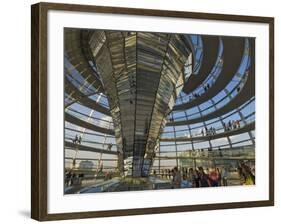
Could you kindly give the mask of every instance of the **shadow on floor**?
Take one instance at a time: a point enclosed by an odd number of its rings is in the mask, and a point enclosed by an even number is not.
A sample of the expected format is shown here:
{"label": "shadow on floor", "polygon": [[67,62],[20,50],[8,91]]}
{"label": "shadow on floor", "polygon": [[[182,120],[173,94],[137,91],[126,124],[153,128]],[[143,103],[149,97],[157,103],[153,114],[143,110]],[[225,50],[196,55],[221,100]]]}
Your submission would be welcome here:
{"label": "shadow on floor", "polygon": [[31,215],[29,210],[22,210],[17,212],[19,213],[19,214],[24,217],[29,218],[30,218]]}

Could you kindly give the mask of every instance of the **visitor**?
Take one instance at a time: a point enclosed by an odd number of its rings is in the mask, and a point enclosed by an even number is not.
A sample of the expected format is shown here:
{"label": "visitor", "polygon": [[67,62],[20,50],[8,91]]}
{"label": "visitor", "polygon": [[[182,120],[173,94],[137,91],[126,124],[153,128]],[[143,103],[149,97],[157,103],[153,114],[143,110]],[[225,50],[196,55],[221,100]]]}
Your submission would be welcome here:
{"label": "visitor", "polygon": [[73,173],[71,177],[71,181],[70,182],[72,187],[75,183],[76,185],[76,177],[77,177],[75,173]]}
{"label": "visitor", "polygon": [[241,92],[240,91],[240,86],[238,86],[237,89],[237,93]]}
{"label": "visitor", "polygon": [[200,186],[200,180],[199,171],[196,169],[194,172],[194,187],[199,188]]}
{"label": "visitor", "polygon": [[192,186],[192,182],[191,181],[187,179],[187,175],[185,174],[183,174],[183,178],[181,182],[181,188],[191,188]]}
{"label": "visitor", "polygon": [[228,125],[229,130],[231,130],[232,124],[231,120],[229,120]]}
{"label": "visitor", "polygon": [[207,86],[205,84],[204,89],[204,91],[207,92]]}
{"label": "visitor", "polygon": [[226,131],[229,131],[230,127],[229,129],[229,124],[227,122],[226,127]]}
{"label": "visitor", "polygon": [[111,151],[113,145],[112,144],[111,142],[109,145],[108,143],[108,151]]}
{"label": "visitor", "polygon": [[73,144],[77,144],[78,142],[78,135],[76,134],[75,138],[72,140]]}
{"label": "visitor", "polygon": [[204,130],[205,129],[201,128],[201,135],[204,136]]}
{"label": "visitor", "polygon": [[71,171],[67,171],[69,172],[66,172],[65,180],[65,184],[66,186],[70,186],[71,176],[72,176]]}
{"label": "visitor", "polygon": [[241,185],[254,185],[255,183],[255,177],[248,166],[243,163],[241,163],[241,165],[237,168],[240,179]]}
{"label": "visitor", "polygon": [[209,128],[205,127],[205,135],[208,136],[208,129]]}
{"label": "visitor", "polygon": [[254,185],[255,183],[255,177],[251,171],[250,167],[245,164],[242,164],[241,167],[242,167],[242,171],[244,174],[245,180],[244,185]]}
{"label": "visitor", "polygon": [[210,171],[209,174],[209,181],[211,186],[214,187],[220,186],[219,185],[219,174],[217,170],[215,169],[214,169]]}
{"label": "visitor", "polygon": [[78,141],[79,144],[81,144],[82,138],[80,134]]}
{"label": "visitor", "polygon": [[181,175],[178,169],[178,167],[174,167],[173,172],[172,184],[172,188],[180,188],[181,184]]}
{"label": "visitor", "polygon": [[218,176],[218,186],[222,186],[222,178],[221,171],[218,167],[216,170],[217,170]]}
{"label": "visitor", "polygon": [[[173,168],[170,173],[171,175],[172,177],[173,175],[173,171],[174,173]],[[162,177],[163,179],[164,175],[162,172]],[[170,180],[170,177],[169,178]]]}
{"label": "visitor", "polygon": [[228,185],[227,182],[228,177],[229,173],[228,172],[228,168],[225,168],[221,170],[222,185],[223,186],[227,186]]}
{"label": "visitor", "polygon": [[168,176],[170,180],[171,178],[171,171],[172,170],[168,169]]}
{"label": "visitor", "polygon": [[83,178],[84,178],[84,174],[82,173],[81,172],[78,176],[78,184],[82,184]]}
{"label": "visitor", "polygon": [[204,171],[203,167],[199,167],[198,169],[199,173],[199,186],[202,187],[209,187],[211,186],[210,181],[208,176]]}
{"label": "visitor", "polygon": [[192,187],[199,187],[199,179],[197,183],[196,182],[196,175],[193,169],[194,168],[189,168],[188,173],[188,178],[191,182],[192,183]]}
{"label": "visitor", "polygon": [[213,126],[212,128],[212,135],[215,135],[216,134],[216,130]]}
{"label": "visitor", "polygon": [[222,122],[222,123],[224,130],[225,132],[226,130],[226,126],[225,122]]}

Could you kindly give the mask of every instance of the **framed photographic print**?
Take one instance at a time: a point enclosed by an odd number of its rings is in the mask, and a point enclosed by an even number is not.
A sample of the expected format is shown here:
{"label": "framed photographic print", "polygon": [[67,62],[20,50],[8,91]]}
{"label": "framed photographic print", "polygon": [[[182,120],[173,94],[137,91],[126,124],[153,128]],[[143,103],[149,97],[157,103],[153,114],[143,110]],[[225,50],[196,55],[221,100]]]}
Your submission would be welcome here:
{"label": "framed photographic print", "polygon": [[42,221],[64,219],[131,215],[264,206],[272,206],[274,202],[274,19],[269,17],[245,16],[173,11],[48,3],[39,3],[32,6],[32,186],[32,218]]}

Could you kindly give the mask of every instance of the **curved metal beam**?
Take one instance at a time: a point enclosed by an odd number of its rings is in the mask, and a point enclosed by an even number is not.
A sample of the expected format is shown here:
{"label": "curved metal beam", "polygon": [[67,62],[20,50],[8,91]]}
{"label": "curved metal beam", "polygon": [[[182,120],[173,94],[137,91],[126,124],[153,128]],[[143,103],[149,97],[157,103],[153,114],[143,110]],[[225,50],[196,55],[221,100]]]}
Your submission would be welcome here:
{"label": "curved metal beam", "polygon": [[[91,147],[83,145],[79,145],[79,150],[81,151],[85,151],[94,152],[106,154],[116,155],[118,154],[117,151],[110,151],[102,149],[96,148]],[[70,142],[66,141],[65,140],[64,146],[69,148],[73,148],[73,150],[76,150],[76,145]],[[76,159],[79,160],[81,159]]]}
{"label": "curved metal beam", "polygon": [[222,70],[219,76],[213,86],[212,86],[203,94],[199,97],[192,101],[179,105],[174,106],[173,110],[175,111],[180,110],[185,110],[191,108],[204,102],[218,94],[231,80],[236,73],[241,63],[242,57],[244,52],[244,48],[245,38],[231,37],[222,37],[223,44],[224,48],[223,59],[224,61]]}
{"label": "curved metal beam", "polygon": [[109,134],[107,135],[114,135],[114,131],[109,129],[103,128],[87,122],[80,119],[67,113],[65,113],[65,121],[66,121],[79,126],[82,127],[89,129],[93,131]]}
{"label": "curved metal beam", "polygon": [[93,86],[101,92],[103,92],[103,86],[100,80],[98,78],[97,80],[97,75],[90,65],[86,58],[85,57],[83,49],[83,43],[81,40],[81,31],[82,30],[73,28],[68,28],[64,30],[64,46],[67,57],[70,62],[85,79],[90,83],[94,82]]}
{"label": "curved metal beam", "polygon": [[219,38],[216,36],[204,36],[203,34],[202,38],[203,46],[203,54],[202,63],[198,74],[194,75],[194,74],[191,75],[188,80],[185,84],[182,91],[183,91],[187,94],[191,93],[193,91],[204,81],[211,71],[213,67],[215,64],[217,58],[219,46]]}
{"label": "curved metal beam", "polygon": [[[255,62],[253,59],[249,70],[249,75],[245,85],[241,91],[227,104],[225,105],[221,108],[213,112],[202,117],[195,118],[190,120],[178,121],[173,121],[166,124],[166,126],[181,125],[192,124],[208,120],[222,115],[232,110],[233,110],[246,102],[252,98],[255,94]],[[252,58],[255,58],[254,40],[250,40],[251,48],[251,52]]]}
{"label": "curved metal beam", "polygon": [[164,142],[173,142],[192,141],[204,141],[221,138],[223,137],[235,135],[244,133],[255,129],[255,122],[251,122],[253,123],[248,124],[241,128],[229,131],[226,131],[222,133],[217,133],[219,134],[205,136],[189,137],[168,138],[161,138],[160,140]]}

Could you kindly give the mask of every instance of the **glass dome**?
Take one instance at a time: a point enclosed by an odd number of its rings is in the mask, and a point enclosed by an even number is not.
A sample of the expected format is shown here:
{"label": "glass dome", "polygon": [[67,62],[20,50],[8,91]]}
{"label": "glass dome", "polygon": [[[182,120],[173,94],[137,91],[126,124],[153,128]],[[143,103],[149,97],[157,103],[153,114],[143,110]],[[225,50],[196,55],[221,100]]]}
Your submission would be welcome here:
{"label": "glass dome", "polygon": [[[221,174],[226,171],[233,173],[228,177],[228,185],[242,185],[240,167],[248,166],[254,176],[255,158],[255,102],[254,39],[243,37],[232,37],[210,36],[190,34],[182,34],[177,36],[184,45],[191,56],[191,60],[182,67],[185,77],[183,87],[179,92],[173,105],[161,127],[163,126],[155,143],[151,164],[148,169],[148,178],[157,178],[168,183],[172,182],[174,167],[181,171],[182,178],[191,169],[195,170],[202,167],[206,172],[210,169],[218,169]],[[120,138],[116,138],[116,118],[112,116],[112,99],[108,97],[105,77],[101,75],[101,70],[96,59],[105,43],[114,45],[116,49],[119,43],[111,42],[99,33],[92,30],[65,29],[65,38],[64,67],[65,85],[65,167],[66,173],[74,172],[84,178],[81,189],[74,191],[70,183],[66,184],[65,193],[75,193],[109,191],[117,191],[117,181],[104,188],[88,187],[99,183],[103,183],[108,180],[108,176],[119,177],[123,175],[120,169]],[[159,63],[157,57],[158,46],[156,42],[151,41],[151,49],[142,43],[135,46],[145,48],[146,54],[152,54],[150,64]],[[129,38],[138,37],[138,32],[121,32],[126,42],[124,51],[128,50],[126,46],[131,44]],[[132,62],[138,66],[141,59],[131,62],[131,58],[125,58],[123,62],[129,67]],[[115,60],[112,54],[110,60]],[[146,64],[147,68],[152,65]],[[152,52],[152,48],[157,49]]]}

